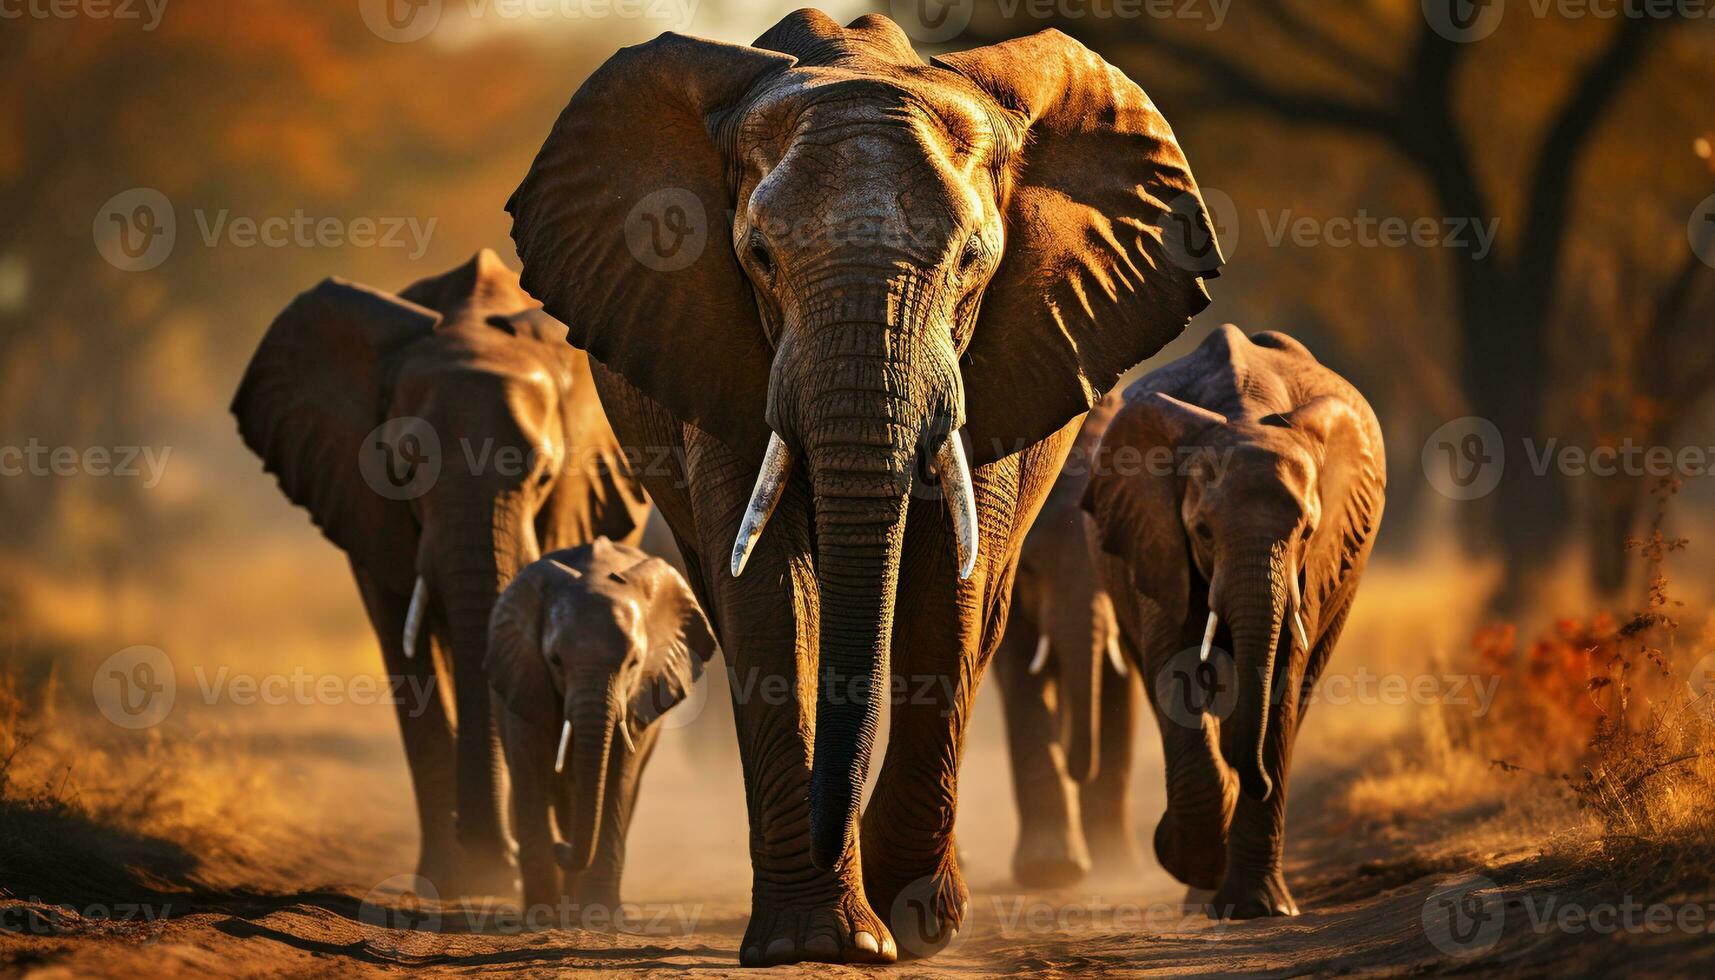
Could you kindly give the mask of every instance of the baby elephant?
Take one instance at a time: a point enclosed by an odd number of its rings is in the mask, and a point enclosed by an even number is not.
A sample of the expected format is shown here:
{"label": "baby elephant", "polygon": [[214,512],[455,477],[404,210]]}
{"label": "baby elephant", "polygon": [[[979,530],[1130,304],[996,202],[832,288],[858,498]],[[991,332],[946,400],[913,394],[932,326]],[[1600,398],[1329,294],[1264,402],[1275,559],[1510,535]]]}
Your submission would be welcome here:
{"label": "baby elephant", "polygon": [[486,668],[512,786],[512,815],[526,912],[566,901],[580,909],[618,907],[624,843],[642,772],[659,732],[653,723],[688,694],[717,647],[707,620],[683,578],[664,561],[602,537],[580,547],[553,552],[525,568],[502,594],[492,614]]}
{"label": "baby elephant", "polygon": [[1100,575],[1115,604],[1128,650],[1138,658],[1163,739],[1168,801],[1153,842],[1165,870],[1195,889],[1215,889],[1210,914],[1238,918],[1298,913],[1281,873],[1287,780],[1293,740],[1312,688],[1346,621],[1381,518],[1385,488],[1385,458],[1380,428],[1365,398],[1294,339],[1272,331],[1247,338],[1230,324],[1217,330],[1191,354],[1138,380],[1105,434],[1084,503]]}

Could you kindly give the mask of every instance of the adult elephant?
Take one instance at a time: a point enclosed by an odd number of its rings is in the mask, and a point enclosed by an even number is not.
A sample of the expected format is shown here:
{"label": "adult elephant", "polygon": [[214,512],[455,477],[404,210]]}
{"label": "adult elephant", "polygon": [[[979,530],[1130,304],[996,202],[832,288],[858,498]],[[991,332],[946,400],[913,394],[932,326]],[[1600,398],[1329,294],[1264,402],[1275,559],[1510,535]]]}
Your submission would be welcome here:
{"label": "adult elephant", "polygon": [[1071,884],[1093,870],[1102,875],[1128,879],[1142,865],[1131,825],[1130,789],[1133,742],[1142,689],[1125,656],[1114,605],[1099,581],[1087,541],[1082,501],[1103,431],[1123,401],[1112,393],[1087,414],[1070,455],[1024,541],[1012,595],[1010,614],[996,658],[1019,823],[1019,835],[1013,858],[1014,878],[1024,887],[1051,888]]}
{"label": "adult elephant", "polygon": [[[513,894],[513,874],[502,822],[498,754],[484,664],[490,613],[501,590],[544,551],[575,546],[602,535],[630,542],[639,537],[649,506],[600,408],[586,356],[566,345],[566,326],[545,314],[493,252],[484,249],[465,265],[392,294],[331,278],[299,296],[278,316],[260,342],[231,406],[243,438],[293,502],[305,508],[329,540],[346,552],[390,674],[440,691],[420,712],[403,701],[397,709],[416,796],[421,838],[418,872],[442,894]],[[441,678],[450,673],[453,696],[450,716]]]}
{"label": "adult elephant", "polygon": [[[1087,410],[1124,370],[1158,350],[1208,301],[1200,280],[1218,257],[1195,183],[1166,123],[1132,81],[1070,38],[1053,31],[924,63],[891,20],[867,15],[844,29],[817,11],[797,11],[746,48],[669,34],[614,55],[574,95],[509,205],[527,287],[573,326],[572,342],[590,352],[603,402],[623,441],[674,464],[644,481],[675,535],[729,660],[751,825],[754,907],[740,950],[744,964],[816,960],[881,962],[936,950],[955,934],[969,906],[953,843],[956,774],[975,687],[1000,637],[1019,548]],[[888,750],[860,831],[857,816],[886,691],[896,689]]]}

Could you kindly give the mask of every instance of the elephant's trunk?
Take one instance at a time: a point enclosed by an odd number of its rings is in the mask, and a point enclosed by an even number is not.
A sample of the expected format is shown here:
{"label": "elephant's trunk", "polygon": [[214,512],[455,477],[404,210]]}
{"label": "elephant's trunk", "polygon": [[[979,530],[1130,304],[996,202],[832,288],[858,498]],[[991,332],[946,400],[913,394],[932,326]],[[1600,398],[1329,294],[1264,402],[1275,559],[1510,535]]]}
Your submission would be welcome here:
{"label": "elephant's trunk", "polygon": [[810,787],[812,860],[818,868],[833,868],[847,849],[878,732],[883,697],[890,689],[889,656],[897,580],[905,526],[905,496],[901,483],[911,461],[909,450],[829,444],[812,451],[810,461],[815,503],[820,630],[815,737]]}
{"label": "elephant's trunk", "polygon": [[573,781],[573,814],[570,839],[561,851],[561,868],[568,873],[583,871],[593,864],[599,841],[609,761],[617,727],[624,722],[618,695],[611,684],[594,683],[575,688],[568,698],[566,711],[572,732],[572,753],[569,765]]}
{"label": "elephant's trunk", "polygon": [[1255,800],[1266,800],[1274,789],[1264,761],[1264,741],[1268,729],[1277,654],[1289,603],[1291,577],[1296,574],[1288,557],[1286,545],[1277,538],[1239,544],[1226,550],[1218,575],[1220,581],[1213,600],[1232,635],[1238,692],[1232,715],[1221,725],[1221,753],[1237,772],[1243,792]]}

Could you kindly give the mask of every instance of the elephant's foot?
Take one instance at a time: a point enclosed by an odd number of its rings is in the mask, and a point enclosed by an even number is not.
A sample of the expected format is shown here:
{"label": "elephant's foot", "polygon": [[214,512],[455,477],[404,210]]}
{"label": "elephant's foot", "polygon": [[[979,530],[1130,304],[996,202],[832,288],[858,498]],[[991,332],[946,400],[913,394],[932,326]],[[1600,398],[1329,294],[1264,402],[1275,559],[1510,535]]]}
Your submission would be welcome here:
{"label": "elephant's foot", "polygon": [[1154,832],[1154,849],[1160,865],[1180,882],[1200,889],[1216,889],[1221,883],[1225,872],[1228,828],[1225,822],[1215,817],[1200,820],[1190,819],[1171,808],[1164,813]]}
{"label": "elephant's foot", "polygon": [[1115,827],[1087,833],[1089,844],[1091,875],[1096,881],[1117,883],[1135,881],[1143,870],[1143,860],[1136,842],[1128,829]]}
{"label": "elephant's foot", "polygon": [[751,918],[740,948],[740,963],[748,968],[802,962],[859,963],[892,963],[897,957],[895,941],[861,893],[848,892],[831,902],[804,904],[790,902],[770,903],[754,900]]}
{"label": "elephant's foot", "polygon": [[887,912],[889,926],[898,942],[901,958],[926,958],[939,952],[953,942],[967,923],[970,909],[969,892],[962,877],[954,851],[950,849],[936,870],[919,877],[900,879],[884,879],[866,872],[866,888]]}
{"label": "elephant's foot", "polygon": [[1068,886],[1080,880],[1091,870],[1092,860],[1082,840],[1064,831],[1034,830],[1021,833],[1013,861],[1013,874],[1020,886],[1033,889],[1055,889]]}
{"label": "elephant's foot", "polygon": [[1285,883],[1283,874],[1279,869],[1258,873],[1235,873],[1222,883],[1209,903],[1209,913],[1212,918],[1247,919],[1277,916],[1297,916],[1299,911]]}
{"label": "elephant's foot", "polygon": [[1182,915],[1206,914],[1215,894],[1214,890],[1189,886],[1181,903],[1180,911]]}

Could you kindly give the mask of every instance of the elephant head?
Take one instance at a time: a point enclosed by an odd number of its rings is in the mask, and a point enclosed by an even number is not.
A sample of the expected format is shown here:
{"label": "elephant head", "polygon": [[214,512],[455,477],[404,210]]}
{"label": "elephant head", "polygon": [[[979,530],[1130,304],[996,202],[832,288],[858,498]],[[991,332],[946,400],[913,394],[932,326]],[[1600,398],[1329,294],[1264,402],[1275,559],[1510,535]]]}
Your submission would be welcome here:
{"label": "elephant head", "polygon": [[605,501],[640,525],[647,505],[631,480],[594,395],[586,359],[565,345],[566,327],[540,309],[493,252],[485,249],[457,270],[415,283],[397,296],[332,278],[296,298],[269,326],[231,404],[242,436],[292,501],[306,508],[327,537],[392,594],[411,597],[403,641],[407,657],[428,650],[429,623],[445,623],[457,698],[461,835],[498,833],[492,784],[493,759],[486,688],[481,675],[490,610],[502,587],[541,553],[540,534],[579,533],[594,523],[590,500]]}
{"label": "elephant head", "polygon": [[575,93],[509,205],[527,286],[573,326],[572,341],[674,414],[753,462],[761,472],[732,552],[736,575],[794,471],[811,490],[819,617],[819,672],[810,796],[813,862],[831,868],[849,845],[887,683],[895,590],[912,475],[919,457],[935,459],[949,514],[935,519],[957,574],[976,572],[979,533],[969,471],[1047,438],[1092,405],[1123,371],[1160,349],[1208,301],[1200,280],[1219,264],[1183,249],[1183,220],[1213,241],[1195,182],[1168,126],[1138,86],[1077,42],[1055,31],[923,62],[894,23],[872,14],[843,29],[818,11],[795,12],[747,48],[670,34],[614,55]]}
{"label": "elephant head", "polygon": [[1100,769],[1100,709],[1104,674],[1125,676],[1129,669],[1121,648],[1121,634],[1113,603],[1099,581],[1082,526],[1087,519],[1080,506],[1103,433],[1121,401],[1112,394],[1089,412],[1066,462],[1023,545],[1015,583],[1014,612],[1037,631],[1038,640],[1028,671],[1034,675],[1052,669],[1058,682],[1059,702],[1065,724],[1067,768],[1073,780],[1089,782]]}
{"label": "elephant head", "polygon": [[634,753],[637,738],[664,713],[685,698],[718,648],[709,625],[685,581],[665,562],[598,537],[591,545],[550,554],[525,570],[504,592],[494,608],[486,669],[492,691],[516,715],[559,730],[554,771],[571,775],[574,798],[570,838],[558,850],[562,868],[571,873],[590,867],[597,850],[611,755],[616,738]]}
{"label": "elephant head", "polygon": [[[1263,744],[1272,705],[1297,691],[1309,652],[1319,633],[1314,611],[1306,609],[1306,579],[1323,586],[1332,580],[1360,525],[1350,511],[1356,482],[1376,471],[1363,421],[1346,399],[1324,394],[1282,413],[1228,418],[1157,390],[1129,396],[1101,445],[1106,462],[1092,481],[1084,504],[1096,517],[1098,546],[1124,559],[1132,585],[1172,623],[1205,622],[1201,655],[1207,661],[1218,639],[1229,639],[1238,681],[1237,702],[1221,726],[1221,753],[1238,774],[1241,789],[1254,799],[1267,799],[1273,788],[1264,766]],[[1191,608],[1192,596],[1207,595],[1207,611]],[[1118,457],[1121,448],[1131,451],[1131,466]]]}

